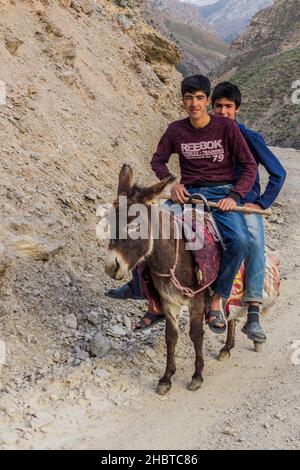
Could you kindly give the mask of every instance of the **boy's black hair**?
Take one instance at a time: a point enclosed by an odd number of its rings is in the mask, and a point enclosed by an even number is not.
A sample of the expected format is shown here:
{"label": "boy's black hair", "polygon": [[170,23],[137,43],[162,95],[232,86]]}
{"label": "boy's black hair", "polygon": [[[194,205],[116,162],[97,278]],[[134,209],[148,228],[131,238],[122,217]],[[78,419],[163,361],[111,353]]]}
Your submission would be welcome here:
{"label": "boy's black hair", "polygon": [[213,92],[212,97],[212,105],[214,106],[215,101],[218,99],[226,98],[227,99],[235,102],[237,108],[240,108],[242,100],[240,89],[235,85],[229,82],[222,82],[217,85],[216,86]]}
{"label": "boy's black hair", "polygon": [[184,79],[181,84],[181,90],[182,96],[183,98],[185,94],[189,92],[193,93],[200,90],[204,92],[208,99],[209,95],[210,97],[211,89],[211,84],[209,79],[203,75],[198,74],[200,75],[194,75],[184,78]]}

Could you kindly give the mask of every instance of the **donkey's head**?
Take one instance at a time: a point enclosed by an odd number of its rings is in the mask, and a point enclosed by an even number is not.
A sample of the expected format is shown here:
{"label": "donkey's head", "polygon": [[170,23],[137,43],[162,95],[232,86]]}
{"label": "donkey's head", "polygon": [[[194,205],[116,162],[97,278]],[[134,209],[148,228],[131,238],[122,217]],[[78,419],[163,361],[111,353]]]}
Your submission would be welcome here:
{"label": "donkey's head", "polygon": [[109,215],[110,223],[110,240],[108,249],[108,253],[105,264],[105,271],[111,277],[120,280],[141,261],[151,254],[153,246],[153,241],[151,229],[151,213],[150,206],[155,200],[174,179],[173,177],[169,177],[150,187],[143,187],[133,184],[133,174],[130,165],[123,165],[119,175],[118,194],[118,198],[114,203]]}

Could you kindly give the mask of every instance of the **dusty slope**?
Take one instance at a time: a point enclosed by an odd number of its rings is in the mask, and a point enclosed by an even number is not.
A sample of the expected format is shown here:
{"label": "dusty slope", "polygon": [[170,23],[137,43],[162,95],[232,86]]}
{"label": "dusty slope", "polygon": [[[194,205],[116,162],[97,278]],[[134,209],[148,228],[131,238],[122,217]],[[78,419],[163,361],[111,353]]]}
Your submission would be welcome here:
{"label": "dusty slope", "polygon": [[[111,199],[115,189],[115,176],[124,162],[131,163],[142,181],[149,180],[149,159],[167,122],[178,116],[177,92],[180,76],[173,65],[180,59],[177,49],[142,21],[134,8],[118,8],[113,1],[35,1],[12,2],[1,0],[0,47],[1,66],[0,77],[7,87],[7,104],[0,106],[0,191],[1,197],[0,272],[7,268],[0,280],[0,340],[7,343],[7,363],[1,375],[2,382],[10,387],[21,386],[44,375],[54,367],[74,362],[74,347],[82,343],[86,347],[88,338],[96,333],[96,326],[88,321],[87,315],[101,304],[103,308],[99,314],[97,329],[106,331],[112,316],[102,303],[102,293],[105,288],[101,260],[104,244],[97,243],[95,233],[97,204]],[[21,248],[26,257],[15,257]]]}
{"label": "dusty slope", "polygon": [[[259,354],[254,352],[251,343],[240,333],[238,325],[237,345],[229,361],[225,363],[216,361],[216,354],[221,346],[220,340],[206,330],[205,345],[206,362],[203,389],[195,393],[186,390],[192,372],[193,357],[185,319],[182,319],[180,340],[178,350],[178,367],[171,394],[165,397],[160,397],[154,393],[156,382],[164,367],[163,327],[133,338],[133,350],[125,355],[111,356],[96,360],[91,364],[83,364],[69,373],[57,374],[40,381],[27,390],[2,394],[0,439],[4,448],[149,449],[254,449],[299,449],[299,425],[300,353],[291,347],[295,341],[299,342],[300,320],[298,305],[300,300],[299,287],[300,252],[298,183],[300,172],[299,153],[293,150],[273,149],[287,168],[289,176],[281,198],[274,208],[275,214],[267,225],[268,241],[281,252],[283,283],[280,299],[264,322],[268,335],[268,341],[263,352]],[[126,302],[126,309],[139,310],[132,303]],[[291,362],[293,352],[296,363]]]}

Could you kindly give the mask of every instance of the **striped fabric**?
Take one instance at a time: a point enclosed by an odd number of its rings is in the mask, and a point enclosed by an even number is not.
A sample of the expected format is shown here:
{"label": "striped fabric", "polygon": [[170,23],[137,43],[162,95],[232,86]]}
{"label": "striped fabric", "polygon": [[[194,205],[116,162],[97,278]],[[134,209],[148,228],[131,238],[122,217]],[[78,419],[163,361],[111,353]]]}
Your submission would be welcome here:
{"label": "striped fabric", "polygon": [[[279,295],[281,282],[280,277],[280,262],[277,253],[266,247],[266,262],[265,277],[263,297],[264,302],[261,309],[265,310],[273,305]],[[244,265],[242,265],[239,272],[236,277],[232,289],[230,298],[226,305],[226,312],[228,319],[235,318],[239,316],[244,316],[247,312],[247,305],[243,303],[244,289],[244,278],[245,270]]]}

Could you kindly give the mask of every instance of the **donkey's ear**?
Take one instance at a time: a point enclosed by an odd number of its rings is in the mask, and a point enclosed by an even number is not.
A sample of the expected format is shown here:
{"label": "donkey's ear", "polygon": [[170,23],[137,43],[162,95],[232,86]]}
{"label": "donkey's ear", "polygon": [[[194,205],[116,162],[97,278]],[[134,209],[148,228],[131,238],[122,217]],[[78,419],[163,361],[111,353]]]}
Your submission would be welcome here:
{"label": "donkey's ear", "polygon": [[126,164],[124,164],[119,174],[118,193],[118,195],[126,195],[129,190],[132,186],[133,174],[132,170],[130,166]]}
{"label": "donkey's ear", "polygon": [[174,182],[176,178],[172,175],[169,175],[171,176],[165,178],[158,183],[147,188],[143,189],[143,190],[140,196],[142,202],[147,205],[154,203],[158,203],[158,205],[161,201],[162,197],[161,198],[163,191],[166,195],[166,199],[168,197],[171,187]]}

